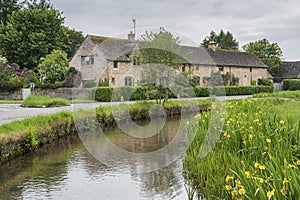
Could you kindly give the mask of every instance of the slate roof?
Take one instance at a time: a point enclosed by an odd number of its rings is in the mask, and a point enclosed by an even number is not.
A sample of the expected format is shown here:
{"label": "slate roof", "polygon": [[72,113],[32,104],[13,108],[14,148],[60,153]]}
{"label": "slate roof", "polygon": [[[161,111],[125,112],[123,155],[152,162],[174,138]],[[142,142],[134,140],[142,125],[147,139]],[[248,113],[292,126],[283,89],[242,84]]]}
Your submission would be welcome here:
{"label": "slate roof", "polygon": [[267,68],[267,67],[255,54],[244,52],[227,50],[223,50],[217,49],[214,51],[210,49],[207,49],[207,51],[212,58],[213,58],[216,63],[216,65],[223,66],[228,66],[247,67],[254,67]]}
{"label": "slate roof", "polygon": [[136,47],[137,44],[128,40],[124,39],[120,39],[104,37],[94,36],[90,36],[91,40],[104,55],[108,60],[115,61],[119,61],[130,62],[130,60],[129,56]]}
{"label": "slate roof", "polygon": [[283,61],[281,65],[277,71],[276,76],[281,78],[284,79],[296,78],[300,78],[300,61]]}
{"label": "slate roof", "polygon": [[[256,55],[250,53],[235,51],[222,50],[216,49],[216,51],[200,47],[184,46],[180,46],[180,55],[187,63],[203,65],[218,66],[226,66],[249,67],[257,67],[268,68]],[[89,35],[88,37],[90,37],[92,42],[102,51],[107,59],[113,61],[112,60],[129,62],[130,60],[129,56],[137,47],[137,41],[130,41],[126,39],[120,39]]]}

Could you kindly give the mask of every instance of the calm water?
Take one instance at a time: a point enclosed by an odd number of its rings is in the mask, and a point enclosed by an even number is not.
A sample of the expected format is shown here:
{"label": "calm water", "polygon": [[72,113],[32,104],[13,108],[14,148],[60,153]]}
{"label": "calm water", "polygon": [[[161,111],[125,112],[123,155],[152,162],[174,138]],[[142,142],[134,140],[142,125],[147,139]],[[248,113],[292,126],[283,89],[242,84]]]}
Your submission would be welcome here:
{"label": "calm water", "polygon": [[[160,154],[160,160],[165,161],[168,166],[158,170],[149,172],[149,167],[153,164],[139,155],[124,159],[120,155],[120,159],[115,160],[108,166],[101,163],[91,155],[78,137],[73,136],[65,139],[60,140],[54,144],[48,145],[35,152],[16,159],[7,163],[0,167],[0,199],[109,199],[174,199],[178,199],[182,200],[187,199],[187,194],[184,184],[184,179],[182,175],[182,157],[177,159],[169,165],[170,160],[170,155],[164,155]],[[105,136],[113,143],[124,150],[132,152],[150,152],[165,145],[173,139],[179,126],[179,120],[168,121],[161,132],[154,136],[146,139],[135,139],[123,133],[118,129],[113,130],[105,133]],[[111,152],[105,150],[100,153],[108,156]],[[178,151],[183,151],[186,149],[178,147]]]}

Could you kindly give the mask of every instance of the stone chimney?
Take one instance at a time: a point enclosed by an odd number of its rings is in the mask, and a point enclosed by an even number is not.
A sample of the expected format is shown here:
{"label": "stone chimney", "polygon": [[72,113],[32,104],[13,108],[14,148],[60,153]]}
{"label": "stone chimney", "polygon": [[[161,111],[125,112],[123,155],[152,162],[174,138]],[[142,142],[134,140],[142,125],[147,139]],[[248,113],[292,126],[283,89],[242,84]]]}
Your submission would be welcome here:
{"label": "stone chimney", "polygon": [[132,42],[136,41],[135,40],[135,34],[131,31],[128,35],[128,40]]}
{"label": "stone chimney", "polygon": [[213,41],[211,41],[210,43],[209,41],[208,48],[210,49],[214,51],[215,51],[217,47],[217,43]]}

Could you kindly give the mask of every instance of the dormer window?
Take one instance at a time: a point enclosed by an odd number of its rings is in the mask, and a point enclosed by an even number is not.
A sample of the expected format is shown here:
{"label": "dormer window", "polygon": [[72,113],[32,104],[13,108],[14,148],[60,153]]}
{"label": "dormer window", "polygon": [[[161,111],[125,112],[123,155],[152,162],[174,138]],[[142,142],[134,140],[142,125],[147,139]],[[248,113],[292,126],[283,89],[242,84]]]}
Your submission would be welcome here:
{"label": "dormer window", "polygon": [[81,56],[81,65],[83,66],[94,65],[94,56]]}

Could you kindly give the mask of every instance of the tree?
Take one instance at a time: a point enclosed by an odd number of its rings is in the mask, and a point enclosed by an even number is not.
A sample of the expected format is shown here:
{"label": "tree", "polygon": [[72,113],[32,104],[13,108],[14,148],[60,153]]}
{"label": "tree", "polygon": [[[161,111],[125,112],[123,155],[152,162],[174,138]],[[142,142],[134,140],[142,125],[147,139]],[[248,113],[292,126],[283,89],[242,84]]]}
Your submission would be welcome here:
{"label": "tree", "polygon": [[64,33],[64,37],[63,41],[64,45],[62,48],[62,50],[64,50],[66,52],[69,59],[75,54],[75,52],[79,47],[84,39],[82,32],[77,31],[73,29],[70,29],[66,27],[63,28]]}
{"label": "tree", "polygon": [[20,9],[22,5],[23,4],[18,2],[20,1],[16,0],[0,0],[0,24],[6,25],[8,20],[8,16],[12,14],[15,11]]}
{"label": "tree", "polygon": [[54,9],[46,9],[42,11],[38,9],[22,9],[16,12],[13,12],[9,19],[7,26],[0,26],[0,48],[5,57],[10,61],[12,60],[17,63],[19,63],[21,67],[26,67],[32,69],[38,65],[40,58],[45,56],[55,49],[60,49],[64,45],[63,40],[63,25],[64,20],[61,15],[61,13]]}
{"label": "tree", "polygon": [[64,52],[60,50],[55,50],[50,54],[45,57],[46,58],[41,58],[41,62],[38,66],[38,70],[41,83],[48,83],[52,84],[58,81],[62,81],[66,78],[65,77],[68,67],[68,63],[67,54]]}
{"label": "tree", "polygon": [[161,30],[159,33],[147,32],[141,36],[141,40],[139,40],[139,57],[144,69],[142,73],[141,84],[146,85],[150,85],[153,89],[150,91],[151,95],[154,95],[158,104],[164,104],[168,99],[170,95],[169,87],[175,75],[173,70],[180,66],[178,61],[178,57],[180,49],[179,42],[180,44],[179,37],[174,37],[171,33],[164,30]]}
{"label": "tree", "polygon": [[267,39],[264,39],[253,42],[251,42],[247,44],[242,47],[246,52],[250,52],[255,54],[256,55],[261,59],[264,64],[268,66],[268,71],[273,75],[274,75],[281,64],[282,62],[282,58],[283,54],[281,49],[277,43],[270,43]]}
{"label": "tree", "polygon": [[238,50],[239,46],[239,44],[230,32],[228,31],[225,33],[222,29],[219,34],[217,34],[213,31],[211,31],[209,36],[205,37],[201,44],[201,46],[207,48],[210,41],[211,42],[215,42],[218,44],[218,48],[223,49],[234,50]]}

